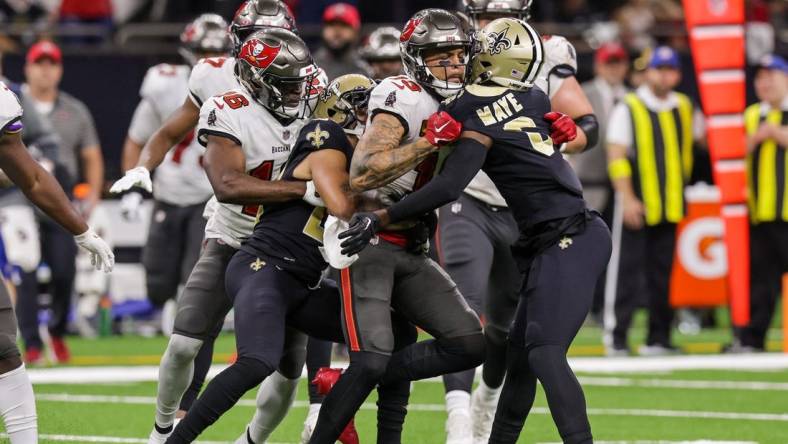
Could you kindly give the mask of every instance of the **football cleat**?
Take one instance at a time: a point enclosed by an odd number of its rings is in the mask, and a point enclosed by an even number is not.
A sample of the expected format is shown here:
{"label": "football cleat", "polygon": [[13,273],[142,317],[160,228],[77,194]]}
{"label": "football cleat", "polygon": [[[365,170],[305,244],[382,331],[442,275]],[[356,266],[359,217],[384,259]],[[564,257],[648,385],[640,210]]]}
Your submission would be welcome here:
{"label": "football cleat", "polygon": [[446,444],[474,444],[473,431],[471,425],[471,419],[466,408],[464,409],[453,412],[449,414],[445,425],[447,434],[446,439]]}
{"label": "football cleat", "polygon": [[[311,383],[315,385],[319,394],[323,395],[327,395],[340,377],[343,371],[342,369],[323,367],[318,370],[318,371]],[[351,419],[338,438],[338,440],[343,444],[359,444],[359,438],[354,423],[354,419]]]}
{"label": "football cleat", "polygon": [[70,362],[70,351],[62,337],[52,337],[52,349],[58,364],[63,364]]}
{"label": "football cleat", "polygon": [[174,430],[180,420],[181,419],[176,419],[170,428],[163,429],[154,423],[154,427],[149,436],[148,440],[148,444],[164,444],[170,436]]}
{"label": "football cleat", "polygon": [[478,388],[472,392],[471,401],[471,405],[472,431],[475,443],[487,443],[491,432],[500,393],[500,388],[496,389],[493,396],[487,396],[483,394],[481,390]]}
{"label": "football cleat", "polygon": [[28,347],[24,355],[24,361],[27,366],[32,366],[39,365],[43,363],[42,353],[40,348],[36,347]]}

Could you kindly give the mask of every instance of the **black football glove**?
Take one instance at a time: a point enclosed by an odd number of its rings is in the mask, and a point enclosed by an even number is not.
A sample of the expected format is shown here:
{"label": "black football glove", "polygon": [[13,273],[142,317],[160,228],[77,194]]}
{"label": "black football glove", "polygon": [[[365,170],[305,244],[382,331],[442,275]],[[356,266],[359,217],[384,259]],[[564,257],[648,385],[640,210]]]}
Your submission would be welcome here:
{"label": "black football glove", "polygon": [[349,223],[349,228],[338,235],[338,239],[347,239],[340,244],[342,248],[341,252],[345,255],[351,256],[360,252],[368,245],[370,241],[376,234],[380,224],[380,219],[374,212],[363,212],[354,214]]}

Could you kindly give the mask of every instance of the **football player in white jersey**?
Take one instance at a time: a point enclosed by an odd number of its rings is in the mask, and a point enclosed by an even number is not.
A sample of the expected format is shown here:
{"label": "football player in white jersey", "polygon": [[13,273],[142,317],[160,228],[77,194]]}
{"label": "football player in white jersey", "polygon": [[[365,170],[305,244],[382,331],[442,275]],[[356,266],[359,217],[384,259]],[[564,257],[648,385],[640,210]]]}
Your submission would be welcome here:
{"label": "football player in white jersey", "polygon": [[[198,258],[205,225],[202,215],[205,204],[213,193],[202,165],[202,150],[190,132],[174,149],[169,151],[154,175],[154,203],[147,241],[141,258],[146,272],[147,297],[157,308],[174,306],[174,300],[180,286],[184,284]],[[187,26],[181,35],[181,52],[188,65],[159,64],[148,69],[140,90],[141,100],[136,109],[124,145],[122,163],[125,171],[137,164],[143,145],[171,114],[181,105],[188,95],[188,82],[191,65],[201,58],[226,55],[231,47],[226,21],[216,14],[203,14]],[[142,194],[133,190],[123,195],[121,206],[123,217],[131,221],[138,220]],[[172,328],[172,316],[162,316],[162,330],[169,334]]]}
{"label": "football player in white jersey", "polygon": [[[447,444],[487,443],[505,371],[506,338],[518,300],[520,276],[509,248],[518,238],[517,225],[503,198],[488,176],[480,171],[458,200],[440,209],[437,249],[443,266],[457,284],[461,292],[473,309],[485,318],[485,334],[488,350],[479,385],[471,397],[474,370],[444,376],[447,410]],[[535,84],[550,96],[553,112],[545,118],[553,121],[550,135],[557,147],[569,139],[568,131],[573,131],[570,119],[574,118],[577,123],[577,137],[565,146],[564,152],[578,152],[583,150],[588,142],[595,143],[598,131],[592,108],[574,76],[577,67],[574,47],[562,36],[544,37],[544,62]],[[502,17],[527,18],[532,0],[464,0],[464,11],[475,29],[480,29],[492,20]]]}
{"label": "football player in white jersey", "polygon": [[[303,198],[306,186],[296,181],[273,180],[288,159],[291,147],[310,110],[310,87],[318,72],[306,44],[293,32],[277,28],[267,28],[251,34],[243,43],[236,57],[236,75],[241,87],[207,99],[201,108],[197,140],[206,147],[205,166],[218,203],[206,226],[207,246],[190,279],[201,282],[211,290],[178,308],[181,313],[201,309],[200,315],[214,323],[222,321],[232,304],[224,291],[225,271],[229,260],[253,230],[260,205],[299,199]],[[206,401],[201,397],[168,439],[168,443],[189,442],[216,419],[215,415],[204,416],[206,408],[198,408]],[[279,365],[279,373],[296,381],[301,372],[305,350],[305,336],[285,341],[282,361],[267,365]],[[208,411],[228,409],[228,405],[213,405]],[[244,369],[240,361],[232,367],[236,372]],[[221,382],[214,379],[212,386]],[[301,355],[297,359],[289,355]]]}
{"label": "football player in white jersey", "polygon": [[[90,228],[72,205],[57,181],[31,157],[20,136],[22,111],[18,98],[0,81],[0,174],[18,186],[28,199],[64,228],[75,236],[75,242],[91,254],[92,265],[109,273],[114,265],[114,255],[108,245]],[[34,444],[38,442],[36,409],[33,390],[16,344],[17,324],[7,287],[0,283],[0,413],[11,444]]]}
{"label": "football player in white jersey", "polygon": [[[344,425],[357,410],[372,389],[380,383],[408,385],[410,381],[475,367],[484,358],[484,340],[478,318],[467,305],[448,276],[424,253],[424,245],[434,224],[433,214],[380,233],[378,242],[361,252],[355,262],[340,272],[345,335],[350,351],[350,364],[326,398],[310,443],[315,444],[333,443]],[[437,146],[444,132],[451,131],[436,113],[441,99],[461,91],[469,55],[470,41],[461,21],[452,13],[439,9],[426,9],[413,16],[405,26],[399,39],[406,75],[386,78],[373,89],[370,100],[368,125],[355,150],[351,165],[351,188],[358,192],[371,190],[381,203],[390,203],[419,188],[433,176],[437,160]],[[395,352],[390,315],[392,307],[401,315],[432,334],[435,340],[418,342]],[[375,221],[351,221],[351,226]]]}
{"label": "football player in white jersey", "polygon": [[[213,317],[224,319],[223,308],[215,309],[217,302],[225,302],[223,285],[216,285],[223,280],[217,277],[208,280],[192,275],[179,299],[174,331],[160,365],[156,415],[154,427],[149,438],[150,443],[163,443],[171,432],[176,413],[183,415],[199,392],[210,365],[213,342],[222,324]],[[170,150],[195,128],[198,122],[200,106],[211,97],[240,87],[235,75],[236,58],[215,57],[201,60],[194,66],[189,78],[189,94],[182,104],[147,141],[136,167],[126,172],[125,176],[116,182],[110,191],[114,193],[124,192],[136,186],[151,191],[150,172],[162,163]],[[297,371],[292,370],[286,375],[277,372],[261,385],[258,395],[258,409],[246,433],[239,438],[239,442],[246,442],[247,437],[261,443],[280,421],[293,399],[301,371],[300,366]],[[233,54],[237,54],[244,38],[256,30],[270,27],[294,30],[295,23],[283,3],[277,0],[247,0],[237,12],[230,26]],[[308,90],[313,100],[317,98],[320,82],[326,83],[325,74],[321,71]],[[301,196],[312,202],[316,199],[312,184],[300,183]],[[219,205],[213,197],[206,206],[205,215],[208,219]],[[248,236],[254,219],[246,222],[248,233],[242,234],[243,229],[234,229],[235,235]],[[217,261],[203,258],[211,255],[207,250],[202,252],[200,260],[210,264]],[[217,312],[207,320],[205,313]],[[199,351],[204,343],[207,350]],[[302,355],[293,358],[303,360]]]}

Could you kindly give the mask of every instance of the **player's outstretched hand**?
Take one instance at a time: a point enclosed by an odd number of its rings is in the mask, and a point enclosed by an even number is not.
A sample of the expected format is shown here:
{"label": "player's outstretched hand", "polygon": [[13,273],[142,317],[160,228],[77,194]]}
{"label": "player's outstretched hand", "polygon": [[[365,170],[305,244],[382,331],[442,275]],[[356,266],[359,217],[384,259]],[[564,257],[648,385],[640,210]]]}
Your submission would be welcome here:
{"label": "player's outstretched hand", "polygon": [[558,112],[553,111],[545,114],[544,119],[551,123],[550,132],[550,136],[555,146],[572,141],[577,137],[577,128],[576,124],[568,115]]}
{"label": "player's outstretched hand", "polygon": [[434,146],[438,146],[455,141],[459,137],[462,132],[462,124],[454,119],[453,117],[444,111],[440,111],[431,115],[428,119],[424,136],[428,142]]}
{"label": "player's outstretched hand", "polygon": [[123,195],[120,206],[121,212],[121,217],[128,222],[138,222],[141,218],[141,205],[143,198],[142,194],[136,191],[132,191]]}
{"label": "player's outstretched hand", "polygon": [[342,248],[341,252],[345,255],[351,256],[360,252],[368,245],[370,240],[375,236],[380,225],[380,220],[379,216],[372,212],[363,212],[354,214],[349,223],[349,228],[338,235],[338,239],[346,239],[340,245]]}
{"label": "player's outstretched hand", "polygon": [[87,231],[79,235],[75,236],[75,240],[78,245],[88,251],[91,256],[91,263],[98,270],[103,269],[107,273],[111,272],[114,266],[115,258],[112,250],[101,237],[92,230],[89,227]]}
{"label": "player's outstretched hand", "polygon": [[145,167],[139,166],[127,171],[123,177],[114,183],[110,189],[110,193],[119,194],[128,190],[134,187],[139,187],[149,192],[152,192],[152,184],[149,170]]}

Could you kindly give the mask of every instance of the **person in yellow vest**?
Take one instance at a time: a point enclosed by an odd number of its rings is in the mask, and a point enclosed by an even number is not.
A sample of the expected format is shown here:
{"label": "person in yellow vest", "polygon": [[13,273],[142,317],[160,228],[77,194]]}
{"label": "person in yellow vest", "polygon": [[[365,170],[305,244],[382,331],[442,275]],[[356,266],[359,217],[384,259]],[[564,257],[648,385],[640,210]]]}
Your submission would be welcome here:
{"label": "person in yellow vest", "polygon": [[780,290],[782,274],[788,272],[788,155],[785,150],[788,146],[788,63],[781,57],[769,54],[761,60],[756,71],[754,81],[755,92],[759,102],[749,106],[744,113],[748,153],[747,160],[749,208],[751,217],[750,240],[751,283],[751,316],[749,325],[737,332],[737,339],[729,351],[764,351],[766,334],[772,319]]}
{"label": "person in yellow vest", "polygon": [[[659,355],[675,352],[670,337],[673,313],[668,300],[669,282],[674,252],[676,224],[685,216],[684,187],[688,183],[693,167],[693,140],[702,137],[702,118],[686,95],[674,91],[681,78],[679,55],[672,49],[663,45],[653,50],[644,77],[644,83],[636,91],[626,94],[611,113],[607,133],[608,170],[617,198],[613,227],[614,251],[609,268],[626,270],[626,280],[634,280],[639,272],[644,276],[649,318],[646,345],[640,348],[640,355]],[[628,354],[627,333],[633,313],[637,307],[637,291],[622,292],[610,291],[606,293],[605,326],[605,341],[609,355]],[[621,249],[614,244],[622,239],[622,230],[626,239],[632,239],[632,249],[637,243],[640,258],[622,259]],[[625,258],[629,242],[625,242],[623,247]],[[620,286],[623,280],[616,278]]]}

